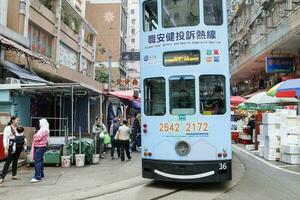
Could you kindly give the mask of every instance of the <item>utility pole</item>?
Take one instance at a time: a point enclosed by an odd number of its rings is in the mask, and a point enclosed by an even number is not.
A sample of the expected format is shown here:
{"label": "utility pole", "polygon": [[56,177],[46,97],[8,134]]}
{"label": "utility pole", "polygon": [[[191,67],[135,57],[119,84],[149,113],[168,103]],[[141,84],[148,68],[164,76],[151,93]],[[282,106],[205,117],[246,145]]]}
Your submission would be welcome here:
{"label": "utility pole", "polygon": [[110,93],[112,89],[112,66],[110,65],[112,65],[111,61],[112,63],[112,58],[111,51],[109,51],[109,84],[108,86],[109,88],[108,87],[109,91]]}

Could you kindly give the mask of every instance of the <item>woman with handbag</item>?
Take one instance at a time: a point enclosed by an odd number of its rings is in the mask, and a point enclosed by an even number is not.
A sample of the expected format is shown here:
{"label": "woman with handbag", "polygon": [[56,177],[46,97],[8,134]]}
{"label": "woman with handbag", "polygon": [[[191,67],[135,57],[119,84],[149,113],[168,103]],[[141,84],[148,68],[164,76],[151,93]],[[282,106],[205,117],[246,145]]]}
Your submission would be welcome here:
{"label": "woman with handbag", "polygon": [[0,177],[0,184],[4,182],[4,179],[7,174],[10,165],[12,162],[12,179],[15,180],[20,180],[17,176],[17,166],[20,155],[24,148],[21,146],[13,147],[15,139],[16,139],[18,125],[20,120],[18,116],[16,115],[11,117],[10,121],[4,130],[3,141],[3,145],[5,150],[5,154],[7,157],[5,164],[3,168],[2,173]]}
{"label": "woman with handbag", "polygon": [[48,138],[49,134],[49,124],[47,120],[43,118],[44,119],[39,120],[40,130],[34,135],[33,142],[30,154],[31,159],[34,160],[35,171],[35,175],[34,176],[30,182],[32,183],[36,183],[40,181],[41,181],[42,178],[44,178],[44,155],[46,151]]}

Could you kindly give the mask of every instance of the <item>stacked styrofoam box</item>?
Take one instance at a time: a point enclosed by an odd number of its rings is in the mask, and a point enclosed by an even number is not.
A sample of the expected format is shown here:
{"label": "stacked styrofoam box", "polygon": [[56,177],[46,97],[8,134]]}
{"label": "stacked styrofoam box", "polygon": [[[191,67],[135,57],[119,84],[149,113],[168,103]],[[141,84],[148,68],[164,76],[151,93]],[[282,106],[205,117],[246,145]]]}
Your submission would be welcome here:
{"label": "stacked styrofoam box", "polygon": [[259,156],[262,157],[264,157],[264,146],[260,144],[259,143],[258,148]]}
{"label": "stacked styrofoam box", "polygon": [[276,159],[276,149],[274,148],[269,148],[265,147],[264,150],[264,157],[266,160],[275,161]]}
{"label": "stacked styrofoam box", "polygon": [[280,158],[280,154],[278,155],[280,144],[280,115],[277,113],[264,113],[263,116],[263,121],[262,132],[261,140],[259,148],[260,154],[262,156],[267,160],[275,161],[279,156]]}
{"label": "stacked styrofoam box", "polygon": [[285,119],[282,120],[281,131],[281,161],[286,163],[293,164],[300,164],[300,117],[296,115],[296,111],[292,111],[290,110],[289,109],[287,117],[285,114]]}
{"label": "stacked styrofoam box", "polygon": [[280,136],[265,136],[265,147],[270,148],[272,148],[277,149],[275,148],[280,148]]}
{"label": "stacked styrofoam box", "polygon": [[251,151],[255,150],[255,145],[253,144],[249,144],[247,145],[246,146],[246,150]]}

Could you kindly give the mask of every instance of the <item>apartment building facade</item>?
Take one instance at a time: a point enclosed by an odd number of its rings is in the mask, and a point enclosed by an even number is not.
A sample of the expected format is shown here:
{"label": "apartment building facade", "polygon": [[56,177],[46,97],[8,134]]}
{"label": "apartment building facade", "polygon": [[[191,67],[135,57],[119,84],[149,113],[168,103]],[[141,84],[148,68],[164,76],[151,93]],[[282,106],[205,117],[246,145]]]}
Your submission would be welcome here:
{"label": "apartment building facade", "polygon": [[[90,132],[91,121],[96,115],[100,115],[101,106],[100,99],[101,92],[103,88],[102,84],[94,80],[95,73],[96,43],[96,31],[85,18],[85,0],[0,0],[0,44],[1,48],[0,59],[0,117],[4,114],[8,115],[17,114],[21,117],[22,125],[27,126],[32,125],[31,120],[35,117],[49,117],[56,120],[49,122],[54,129],[62,129],[64,124],[71,131],[78,131],[81,127],[82,132]],[[78,115],[79,111],[84,114]]]}
{"label": "apartment building facade", "polygon": [[[235,93],[242,94],[249,91],[268,88],[280,81],[284,77],[295,77],[299,74],[299,61],[300,49],[299,45],[300,39],[300,3],[293,0],[228,0],[228,18],[229,41],[230,63],[230,70],[232,77],[232,86]],[[277,62],[277,69],[271,68],[275,65],[270,65],[269,61]],[[287,65],[281,63],[291,63]]]}
{"label": "apartment building facade", "polygon": [[[128,25],[127,32],[128,30],[127,37],[127,42],[128,46],[127,51],[135,54],[139,54],[140,50],[140,26],[139,22],[140,22],[139,4],[139,0],[129,0],[128,3]],[[138,60],[129,60],[127,64],[128,68],[128,77],[131,81],[130,89],[131,88],[137,88],[139,87],[140,77],[140,61]],[[136,80],[138,84],[132,84],[136,82]]]}
{"label": "apartment building facade", "polygon": [[96,43],[96,69],[108,75],[111,74],[112,86],[113,89],[119,89],[119,87],[116,83],[116,80],[126,77],[127,71],[126,62],[122,60],[122,52],[126,52],[127,46],[126,41],[127,33],[128,5],[127,0],[87,0],[86,9],[86,18],[92,25],[98,33]]}

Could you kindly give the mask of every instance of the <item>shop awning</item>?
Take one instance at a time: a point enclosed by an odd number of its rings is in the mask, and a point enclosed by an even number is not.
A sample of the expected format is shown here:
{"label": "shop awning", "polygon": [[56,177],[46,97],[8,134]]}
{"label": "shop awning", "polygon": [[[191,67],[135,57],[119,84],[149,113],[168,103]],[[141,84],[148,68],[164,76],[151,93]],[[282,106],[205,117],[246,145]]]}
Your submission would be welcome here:
{"label": "shop awning", "polygon": [[115,96],[119,98],[125,99],[133,101],[134,100],[133,93],[134,95],[134,90],[125,90],[123,91],[109,92],[108,94]]}
{"label": "shop awning", "polygon": [[31,50],[28,49],[7,38],[1,35],[0,36],[0,42],[1,46],[5,47],[6,50],[13,50],[19,53],[23,54],[28,57],[30,57],[34,60],[38,60],[38,61],[43,63],[53,65],[51,66],[56,66],[56,64],[53,60],[42,55],[31,51]]}
{"label": "shop awning", "polygon": [[44,79],[43,79],[36,74],[18,66],[18,65],[15,64],[7,61],[1,60],[0,61],[0,65],[4,67],[4,68],[8,70],[17,76],[18,76],[22,83],[48,83],[48,81]]}
{"label": "shop awning", "polygon": [[102,92],[96,88],[89,87],[88,88],[86,84],[82,83],[51,83],[47,82],[49,83],[31,84],[1,84],[0,86],[0,90],[17,90],[29,93],[41,93],[39,94],[48,93],[55,93],[67,95],[70,95],[71,91],[72,87],[74,91],[74,94],[79,94],[81,95],[89,93],[92,96],[99,96]]}
{"label": "shop awning", "polygon": [[247,99],[251,98],[251,97],[256,95],[262,92],[265,92],[265,90],[261,90],[254,92],[250,94],[244,96],[243,94],[242,96]]}

